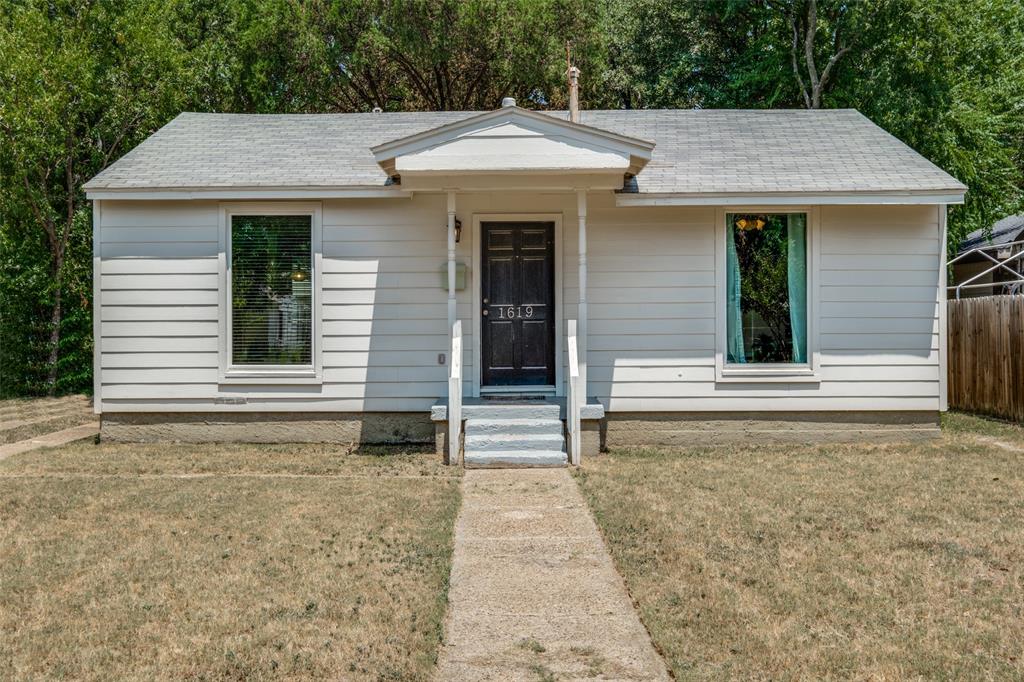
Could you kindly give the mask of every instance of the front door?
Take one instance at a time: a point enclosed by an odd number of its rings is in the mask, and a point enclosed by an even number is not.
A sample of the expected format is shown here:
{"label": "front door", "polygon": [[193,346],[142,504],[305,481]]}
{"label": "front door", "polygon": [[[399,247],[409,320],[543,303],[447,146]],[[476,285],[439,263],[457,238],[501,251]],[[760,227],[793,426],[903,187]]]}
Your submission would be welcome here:
{"label": "front door", "polygon": [[482,386],[551,386],[555,384],[554,222],[482,222],[481,227],[482,257],[481,261],[482,309],[481,313],[482,347]]}

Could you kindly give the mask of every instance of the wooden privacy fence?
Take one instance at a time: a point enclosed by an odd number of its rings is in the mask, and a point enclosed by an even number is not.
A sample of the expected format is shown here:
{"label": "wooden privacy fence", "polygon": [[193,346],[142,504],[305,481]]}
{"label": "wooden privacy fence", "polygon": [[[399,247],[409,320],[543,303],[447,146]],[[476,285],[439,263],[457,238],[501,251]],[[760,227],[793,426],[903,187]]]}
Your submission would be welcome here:
{"label": "wooden privacy fence", "polygon": [[992,415],[1024,422],[1024,296],[993,296],[948,301],[948,369],[949,403],[952,408]]}

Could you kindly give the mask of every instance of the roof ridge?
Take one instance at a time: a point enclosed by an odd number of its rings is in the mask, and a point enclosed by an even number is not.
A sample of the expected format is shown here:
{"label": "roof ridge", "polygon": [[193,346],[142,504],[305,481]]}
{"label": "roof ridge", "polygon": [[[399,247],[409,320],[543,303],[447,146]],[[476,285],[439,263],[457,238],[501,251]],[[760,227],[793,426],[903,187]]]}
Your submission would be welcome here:
{"label": "roof ridge", "polygon": [[[783,108],[643,108],[641,109],[585,109],[580,111],[582,115],[597,113],[602,114],[635,114],[658,113],[687,114],[715,113],[770,114],[783,114],[790,115],[799,114],[818,115],[832,113],[856,113],[867,118],[863,113],[854,108],[840,108],[818,109]],[[451,116],[489,113],[494,110],[425,110],[373,112],[369,111],[341,112],[208,112],[184,110],[175,117],[188,116],[233,117],[312,117],[419,115]],[[569,110],[559,109],[523,109],[547,115],[567,115]]]}

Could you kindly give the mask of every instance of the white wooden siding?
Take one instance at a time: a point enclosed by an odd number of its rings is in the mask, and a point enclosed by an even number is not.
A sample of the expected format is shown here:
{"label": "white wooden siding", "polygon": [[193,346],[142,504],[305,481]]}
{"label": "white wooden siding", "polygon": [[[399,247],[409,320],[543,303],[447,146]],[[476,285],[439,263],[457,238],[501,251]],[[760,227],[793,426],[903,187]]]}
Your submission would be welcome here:
{"label": "white wooden siding", "polygon": [[[939,256],[938,208],[931,206],[820,206],[821,220],[819,278],[814,285],[819,302],[820,383],[716,383],[714,362],[716,310],[714,283],[716,208],[617,208],[593,196],[588,223],[589,311],[591,330],[589,361],[590,391],[612,411],[939,410],[938,298]],[[566,283],[574,282],[576,249],[573,236],[566,234]],[[670,267],[673,258],[688,275],[682,277]],[[567,302],[576,298],[575,290],[567,289]]]}
{"label": "white wooden siding", "polygon": [[[941,248],[936,206],[821,206],[820,263],[814,290],[819,302],[820,383],[715,383],[715,307],[716,207],[615,207],[612,195],[594,193],[589,197],[589,393],[614,411],[939,410],[939,283]],[[423,411],[446,392],[447,366],[438,365],[438,354],[447,354],[446,297],[441,271],[446,261],[444,195],[419,195],[405,200],[328,200],[323,202],[323,385],[247,386],[217,383],[218,209],[217,202],[102,201],[100,250],[102,407],[106,411],[220,410]],[[457,195],[457,213],[464,226],[457,259],[472,263],[472,214],[536,212],[562,214],[561,272],[564,319],[576,317],[577,240],[575,198],[572,194],[478,193]],[[468,273],[466,290],[458,292],[458,315],[464,324],[466,393],[477,374],[472,355],[473,288],[480,285],[475,272]]]}
{"label": "white wooden siding", "polygon": [[[425,410],[446,392],[447,365],[438,364],[439,353],[447,356],[446,295],[439,269],[446,263],[444,198],[423,195],[412,200],[335,200],[323,202],[323,385],[310,386],[258,386],[217,383],[218,204],[214,202],[103,202],[100,318],[103,338],[101,357],[103,410],[132,410]],[[469,290],[459,293],[459,315],[469,318]],[[469,242],[459,244],[459,258],[469,262]],[[246,397],[247,405],[224,405],[223,399]],[[468,374],[473,368],[468,351],[463,359]]]}

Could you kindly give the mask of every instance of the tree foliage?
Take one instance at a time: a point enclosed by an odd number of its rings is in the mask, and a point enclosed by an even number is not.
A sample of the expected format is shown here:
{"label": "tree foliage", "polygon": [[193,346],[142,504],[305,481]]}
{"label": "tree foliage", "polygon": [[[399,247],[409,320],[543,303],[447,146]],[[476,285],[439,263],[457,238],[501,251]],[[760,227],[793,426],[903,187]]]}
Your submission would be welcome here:
{"label": "tree foliage", "polygon": [[0,280],[0,351],[0,393],[47,392],[81,389],[91,375],[89,310],[91,293],[91,213],[80,187],[89,177],[137,143],[181,106],[178,55],[164,35],[159,3],[58,1],[5,3],[0,16],[0,177],[0,262],[5,268]]}
{"label": "tree foliage", "polygon": [[704,108],[853,107],[969,185],[967,204],[952,211],[950,241],[1022,207],[1024,173],[1024,4],[1011,0],[547,0],[5,0],[0,13],[0,395],[88,390],[91,372],[91,211],[80,185],[181,111],[322,112],[494,108],[505,95],[537,108],[566,106],[566,46],[582,71],[582,104],[588,108],[699,107]]}
{"label": "tree foliage", "polygon": [[[1000,217],[1023,209],[1024,174],[1024,3],[1005,0],[758,0],[626,0],[611,3],[609,17],[611,82],[621,107],[767,108],[772,107],[848,107],[857,109],[970,187],[965,205],[952,210],[949,228],[952,249],[968,231],[986,227]],[[813,79],[808,65],[813,61],[818,77]],[[817,18],[809,32],[811,10]]]}
{"label": "tree foliage", "polygon": [[990,227],[995,220],[1024,209],[1024,49],[1024,4],[991,0],[959,0],[941,3],[931,0],[903,0],[879,13],[868,42],[856,58],[850,60],[831,98],[831,106],[855,108],[970,187],[964,206],[953,208],[950,220],[950,248],[955,249],[964,235],[973,230]]}

